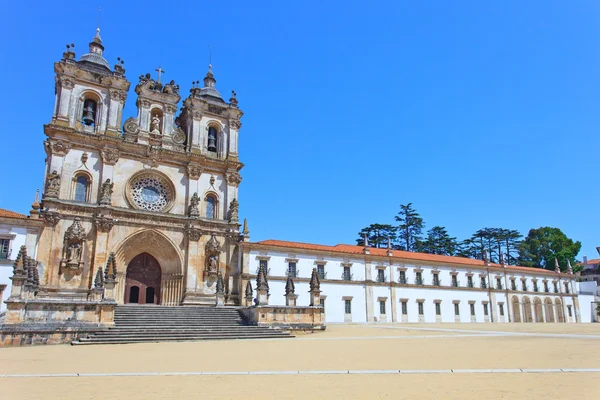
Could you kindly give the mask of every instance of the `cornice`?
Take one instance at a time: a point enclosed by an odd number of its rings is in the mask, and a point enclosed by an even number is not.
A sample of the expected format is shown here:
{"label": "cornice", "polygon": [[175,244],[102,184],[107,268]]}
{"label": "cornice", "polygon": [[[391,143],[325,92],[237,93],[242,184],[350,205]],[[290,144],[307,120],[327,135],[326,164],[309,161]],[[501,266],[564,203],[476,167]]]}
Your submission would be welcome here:
{"label": "cornice", "polygon": [[[126,142],[120,137],[98,134],[93,134],[81,132],[69,127],[66,127],[54,124],[43,125],[45,134],[49,137],[68,141],[73,146],[83,149],[95,151],[101,151],[106,148],[118,149],[121,158],[126,158],[137,159],[143,162],[149,162],[148,150],[150,146],[142,144]],[[184,152],[161,148],[161,165],[170,165],[180,167],[186,167],[190,163],[202,165],[206,172],[215,172],[219,173],[233,171],[239,171],[245,166],[241,162],[228,159],[223,160],[214,158],[191,152]]]}

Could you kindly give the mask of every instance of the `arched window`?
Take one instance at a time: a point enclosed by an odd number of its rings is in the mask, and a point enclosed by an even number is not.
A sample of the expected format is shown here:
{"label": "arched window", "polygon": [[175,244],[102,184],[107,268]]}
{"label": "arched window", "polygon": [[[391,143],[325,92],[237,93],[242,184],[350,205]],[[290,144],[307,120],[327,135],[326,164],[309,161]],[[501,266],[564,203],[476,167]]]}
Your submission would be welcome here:
{"label": "arched window", "polygon": [[209,195],[206,199],[206,218],[210,218],[212,219],[216,218],[216,200],[214,196]]}
{"label": "arched window", "polygon": [[211,126],[208,130],[208,145],[207,147],[208,151],[213,152],[217,152],[217,130],[216,128]]}
{"label": "arched window", "polygon": [[88,198],[88,194],[89,182],[88,178],[84,175],[78,175],[75,181],[75,193],[74,200],[78,202],[86,202]]}
{"label": "arched window", "polygon": [[84,100],[84,104],[82,114],[82,123],[87,126],[95,126],[96,121],[97,103],[95,100],[89,98]]}

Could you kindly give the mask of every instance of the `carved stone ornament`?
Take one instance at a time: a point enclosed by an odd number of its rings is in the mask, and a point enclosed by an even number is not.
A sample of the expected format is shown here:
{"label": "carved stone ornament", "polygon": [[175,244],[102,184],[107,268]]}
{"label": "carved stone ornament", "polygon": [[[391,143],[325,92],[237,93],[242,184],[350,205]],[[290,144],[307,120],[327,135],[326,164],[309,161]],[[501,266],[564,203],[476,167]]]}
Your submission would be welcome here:
{"label": "carved stone ornament", "polygon": [[101,151],[101,156],[104,163],[108,165],[114,165],[118,162],[119,158],[120,155],[118,149],[107,148]]}
{"label": "carved stone ornament", "polygon": [[187,166],[188,176],[189,178],[195,180],[199,179],[201,175],[202,171],[202,167],[200,165],[196,164],[190,164]]}
{"label": "carved stone ornament", "polygon": [[121,90],[110,90],[110,94],[109,92],[111,99],[112,99],[119,102],[125,102],[127,95],[127,94],[125,91]]}
{"label": "carved stone ornament", "polygon": [[211,113],[221,115],[224,111],[225,110],[224,108],[209,104],[208,107],[208,111]]}
{"label": "carved stone ornament", "polygon": [[59,213],[54,211],[42,210],[40,214],[41,219],[43,219],[46,225],[49,226],[53,227],[57,224],[60,219],[61,218]]}
{"label": "carved stone ornament", "polygon": [[202,233],[200,229],[188,223],[188,224],[185,225],[184,230],[185,234],[191,242],[192,241],[197,241],[201,238]]}
{"label": "carved stone ornament", "polygon": [[142,106],[147,108],[151,106],[151,101],[144,99],[143,100],[142,98],[141,103]]}
{"label": "carved stone ornament", "polygon": [[114,184],[113,182],[112,184],[110,179],[108,179],[102,184],[101,189],[101,198],[99,204],[104,205],[111,205],[111,198],[113,191]]}
{"label": "carved stone ornament", "polygon": [[165,108],[165,112],[171,114],[175,114],[177,111],[177,107],[170,105],[166,105]]}
{"label": "carved stone ornament", "polygon": [[241,175],[239,174],[240,173],[234,172],[228,175],[228,182],[233,185],[237,186],[241,183],[242,179]]}
{"label": "carved stone ornament", "polygon": [[178,127],[172,131],[172,141],[177,144],[182,145],[183,145],[186,139],[186,135],[180,127]]}
{"label": "carved stone ornament", "polygon": [[63,77],[60,79],[61,85],[61,87],[65,89],[73,89],[74,87],[74,82],[71,78],[67,77]]}
{"label": "carved stone ornament", "polygon": [[102,214],[98,214],[93,217],[93,221],[95,226],[98,231],[103,232],[107,232],[111,230],[114,224],[114,222],[113,218],[105,216]]}
{"label": "carved stone ornament", "polygon": [[192,114],[193,119],[195,120],[199,120],[203,117],[202,116],[201,112],[197,111],[193,111]]}
{"label": "carved stone ornament", "polygon": [[73,222],[73,223],[66,231],[64,237],[63,256],[60,265],[62,271],[66,270],[77,273],[81,272],[83,264],[83,252],[85,241],[87,235],[82,226],[80,218],[76,217]]}
{"label": "carved stone ornament", "polygon": [[50,198],[58,198],[60,190],[60,176],[55,169],[47,175],[46,180],[46,189],[43,197]]}
{"label": "carved stone ornament", "polygon": [[233,119],[229,121],[229,126],[230,124],[231,128],[238,130],[241,128],[242,124],[239,120],[233,120]]}
{"label": "carved stone ornament", "polygon": [[69,152],[71,148],[71,144],[65,141],[59,140],[53,140],[47,139],[44,143],[45,150],[48,155],[55,154],[61,156],[65,156]]}
{"label": "carved stone ornament", "polygon": [[213,233],[210,240],[206,243],[205,250],[206,254],[218,256],[220,252],[221,247],[216,237],[216,234]]}
{"label": "carved stone ornament", "polygon": [[235,222],[239,221],[238,213],[239,211],[239,205],[238,200],[234,198],[230,203],[229,211],[229,215],[228,215],[230,223],[231,222]]}
{"label": "carved stone ornament", "polygon": [[136,135],[138,134],[140,129],[138,123],[136,119],[132,117],[130,117],[125,121],[124,126],[124,132],[127,134]]}

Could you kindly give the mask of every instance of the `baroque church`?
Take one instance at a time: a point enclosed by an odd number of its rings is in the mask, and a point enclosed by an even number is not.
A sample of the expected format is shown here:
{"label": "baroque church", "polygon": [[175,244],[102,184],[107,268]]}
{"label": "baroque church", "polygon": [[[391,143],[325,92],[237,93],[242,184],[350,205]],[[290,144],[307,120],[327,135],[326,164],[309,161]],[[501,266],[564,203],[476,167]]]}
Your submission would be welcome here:
{"label": "baroque church", "polygon": [[342,244],[331,246],[274,240],[251,242],[246,222],[240,225],[238,195],[242,167],[237,150],[242,114],[233,90],[228,102],[219,94],[210,64],[202,85],[195,81],[183,102],[179,84],[162,81],[160,66],[156,77],[141,75],[135,87],[137,116],[122,120],[129,86],[122,60],[112,67],[104,57],[104,47],[98,29],[86,53],[77,58],[72,46],[68,45],[62,59],[54,64],[56,96],[51,122],[44,126],[46,158],[45,184],[41,202],[36,198],[27,221],[27,239],[15,259],[6,314],[0,329],[0,345],[66,342],[137,316],[131,304],[145,305],[141,315],[149,310],[171,310],[179,320],[220,308],[231,314],[211,314],[212,320],[243,317],[244,324],[271,329],[325,329],[325,323],[372,323],[451,322],[455,323],[562,322],[590,322],[590,302],[580,300],[578,282],[571,268],[563,274],[558,267],[553,271],[508,265],[501,256],[499,264],[479,260],[368,247]]}
{"label": "baroque church", "polygon": [[45,284],[43,295],[86,299],[98,268],[103,268],[112,252],[117,266],[115,296],[118,302],[172,305],[187,304],[214,304],[217,276],[222,274],[228,295],[226,304],[236,304],[238,300],[239,275],[237,245],[249,232],[241,234],[238,218],[238,187],[242,179],[239,172],[243,166],[238,157],[238,138],[243,112],[238,108],[235,91],[227,103],[215,87],[216,81],[210,65],[202,86],[195,84],[179,110],[180,88],[174,81],[162,82],[160,67],[157,78],[142,74],[135,88],[137,116],[123,121],[123,111],[129,85],[122,62],[112,68],[104,57],[104,47],[98,30],[89,47],[89,52],[77,59],[73,48],[68,45],[62,59],[54,65],[56,76],[56,101],[51,122],[45,126],[46,177],[40,216],[46,224],[39,241],[38,261]]}

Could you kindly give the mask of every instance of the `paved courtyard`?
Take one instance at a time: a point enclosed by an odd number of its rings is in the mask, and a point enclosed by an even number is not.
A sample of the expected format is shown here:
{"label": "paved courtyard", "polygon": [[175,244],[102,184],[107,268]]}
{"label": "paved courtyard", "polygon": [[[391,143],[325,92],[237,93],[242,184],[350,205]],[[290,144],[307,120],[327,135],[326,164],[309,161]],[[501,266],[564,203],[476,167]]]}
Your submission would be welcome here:
{"label": "paved courtyard", "polygon": [[3,399],[175,399],[192,398],[215,399],[306,399],[311,397],[325,399],[556,399],[597,398],[600,394],[600,324],[488,324],[428,325],[330,325],[326,332],[302,335],[294,339],[83,346],[46,346],[0,349],[0,390]]}

